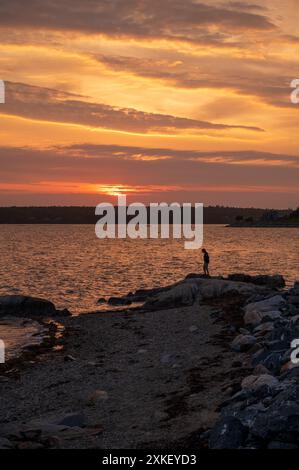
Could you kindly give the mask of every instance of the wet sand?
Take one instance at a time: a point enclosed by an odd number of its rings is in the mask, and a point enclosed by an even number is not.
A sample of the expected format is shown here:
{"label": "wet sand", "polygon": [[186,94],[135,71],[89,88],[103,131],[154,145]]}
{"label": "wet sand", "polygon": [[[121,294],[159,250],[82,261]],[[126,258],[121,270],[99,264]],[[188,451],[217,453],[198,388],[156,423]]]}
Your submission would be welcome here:
{"label": "wet sand", "polygon": [[47,334],[47,330],[46,326],[36,321],[24,319],[18,319],[14,317],[8,317],[0,319],[0,337],[5,345],[5,361],[20,357],[24,351],[29,347],[41,345],[43,342],[44,338]]}

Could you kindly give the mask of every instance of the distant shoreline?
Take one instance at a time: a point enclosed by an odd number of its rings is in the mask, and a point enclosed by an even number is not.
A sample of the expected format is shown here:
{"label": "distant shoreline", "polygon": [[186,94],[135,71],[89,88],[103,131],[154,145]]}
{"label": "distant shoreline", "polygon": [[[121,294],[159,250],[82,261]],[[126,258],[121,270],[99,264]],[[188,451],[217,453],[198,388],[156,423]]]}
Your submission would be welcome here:
{"label": "distant shoreline", "polygon": [[[95,225],[99,218],[95,213],[95,207],[79,206],[74,206],[20,207],[15,206],[13,207],[0,207],[0,224],[55,224],[60,225],[62,224]],[[261,220],[268,211],[267,209],[230,207],[218,206],[204,206],[204,224],[234,225],[239,217],[246,225],[247,219],[254,221]],[[194,224],[194,206],[191,212],[191,219]],[[116,208],[116,224],[118,216],[117,207]],[[128,222],[129,220],[134,216],[128,216]],[[172,221],[172,217],[170,217],[170,224]],[[285,211],[275,211],[279,213]]]}
{"label": "distant shoreline", "polygon": [[255,223],[257,224],[247,224],[249,225],[241,224],[229,224],[225,226],[228,228],[299,228],[299,223],[295,224],[261,224]]}

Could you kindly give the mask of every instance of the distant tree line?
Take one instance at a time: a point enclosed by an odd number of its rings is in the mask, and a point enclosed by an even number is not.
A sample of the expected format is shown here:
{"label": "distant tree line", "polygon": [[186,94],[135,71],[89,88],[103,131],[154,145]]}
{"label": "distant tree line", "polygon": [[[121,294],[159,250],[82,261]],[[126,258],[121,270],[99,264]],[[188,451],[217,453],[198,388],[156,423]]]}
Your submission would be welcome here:
{"label": "distant tree line", "polygon": [[[0,224],[95,224],[99,218],[95,214],[95,207],[87,207],[71,206],[67,207],[59,206],[52,206],[50,207],[0,207]],[[261,219],[267,211],[263,209],[230,207],[218,206],[206,206],[204,209],[204,223],[209,224],[229,224],[239,220],[252,220]]]}

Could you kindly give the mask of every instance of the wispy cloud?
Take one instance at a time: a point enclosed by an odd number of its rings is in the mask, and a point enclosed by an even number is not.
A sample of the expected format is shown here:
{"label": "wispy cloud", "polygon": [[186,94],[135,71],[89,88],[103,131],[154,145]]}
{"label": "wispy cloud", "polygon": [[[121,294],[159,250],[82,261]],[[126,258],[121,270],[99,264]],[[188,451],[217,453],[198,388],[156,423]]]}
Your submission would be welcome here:
{"label": "wispy cloud", "polygon": [[[299,195],[298,181],[299,175],[299,157],[249,151],[245,152],[186,152],[170,149],[151,149],[131,147],[80,144],[82,145],[62,146],[46,149],[0,147],[0,204],[47,204],[66,204],[93,205],[103,201],[109,201],[118,194],[127,194],[132,201],[150,202],[163,200],[170,201],[202,202],[209,204],[221,203],[231,205],[281,207],[296,206]],[[146,157],[155,156],[155,159],[141,159],[142,155]],[[266,161],[273,162],[267,166]]]}
{"label": "wispy cloud", "polygon": [[77,144],[68,146],[58,146],[46,149],[7,147],[0,147],[1,183],[8,182],[37,183],[41,181],[80,181],[85,184],[117,184],[136,185],[137,180],[141,185],[150,184],[158,185],[193,186],[197,184],[209,184],[222,187],[226,185],[231,186],[236,183],[254,187],[259,186],[264,187],[266,182],[281,187],[281,181],[285,179],[291,185],[296,183],[299,175],[299,156],[250,151],[223,151],[215,152],[183,151],[171,149],[132,147],[128,146],[108,145]]}
{"label": "wispy cloud", "polygon": [[[121,56],[111,56],[100,55],[94,56],[98,61],[113,70],[129,72],[138,76],[160,80],[177,87],[189,89],[218,89],[229,90],[241,96],[253,96],[274,106],[283,107],[292,107],[289,97],[290,93],[290,76],[296,76],[296,64],[286,58],[278,60],[273,58],[267,61],[263,59],[234,57],[206,55],[198,58],[182,54],[177,54],[176,58],[149,58]],[[273,70],[278,70],[274,75]]]}
{"label": "wispy cloud", "polygon": [[0,16],[5,19],[5,24],[9,26],[77,31],[94,34],[101,33],[118,37],[122,36],[152,38],[182,39],[195,42],[203,40],[203,28],[214,27],[214,42],[221,41],[221,37],[217,37],[215,29],[222,29],[229,28],[234,31],[250,30],[257,31],[270,31],[275,29],[275,25],[267,16],[265,12],[249,6],[245,9],[239,2],[229,3],[228,7],[222,2],[199,2],[192,0],[165,0],[161,1],[157,0],[101,0],[87,0],[83,2],[78,0],[48,0],[44,2],[13,0],[2,0],[0,6]]}
{"label": "wispy cloud", "polygon": [[124,131],[136,133],[161,132],[173,132],[183,130],[218,130],[241,129],[256,131],[262,131],[262,129],[254,126],[232,125],[221,124],[169,115],[145,112],[130,108],[121,108],[104,104],[90,102],[77,95],[56,90],[16,83],[7,82],[6,87],[6,104],[0,111],[6,114],[24,117],[31,119],[64,123],[73,123],[90,127]]}

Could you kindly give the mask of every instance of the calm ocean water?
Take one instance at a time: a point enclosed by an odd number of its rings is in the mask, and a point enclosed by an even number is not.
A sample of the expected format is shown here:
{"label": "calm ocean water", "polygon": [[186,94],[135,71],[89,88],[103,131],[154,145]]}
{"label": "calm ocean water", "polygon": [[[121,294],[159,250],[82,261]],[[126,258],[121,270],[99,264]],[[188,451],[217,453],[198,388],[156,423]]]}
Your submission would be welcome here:
{"label": "calm ocean water", "polygon": [[[167,284],[181,279],[188,273],[202,271],[201,251],[185,250],[183,240],[100,240],[96,238],[93,225],[1,225],[0,230],[0,241],[2,249],[0,263],[0,294],[22,294],[42,297],[53,301],[57,307],[70,309],[72,313],[76,314],[97,309],[96,303],[99,298],[125,294],[138,288],[148,288]],[[216,275],[237,272],[245,272],[250,274],[279,273],[283,274],[289,284],[299,279],[299,229],[227,228],[223,226],[208,225],[204,230],[204,245],[211,254],[211,274]]]}
{"label": "calm ocean water", "polygon": [[[139,288],[149,288],[168,284],[181,279],[191,272],[200,272],[202,268],[201,251],[184,250],[183,240],[100,240],[96,238],[93,225],[0,225],[1,256],[0,263],[0,295],[9,294],[21,294],[41,297],[53,301],[57,308],[68,308],[74,315],[99,309],[96,302],[99,298],[126,294]],[[216,275],[237,272],[245,272],[251,274],[280,273],[284,275],[289,286],[294,281],[299,279],[299,229],[227,228],[223,226],[208,225],[204,230],[204,245],[209,251],[211,258],[211,274]],[[7,358],[19,354],[19,348],[38,340],[38,335],[31,326],[17,322],[13,324],[0,321],[0,338],[5,341]]]}

